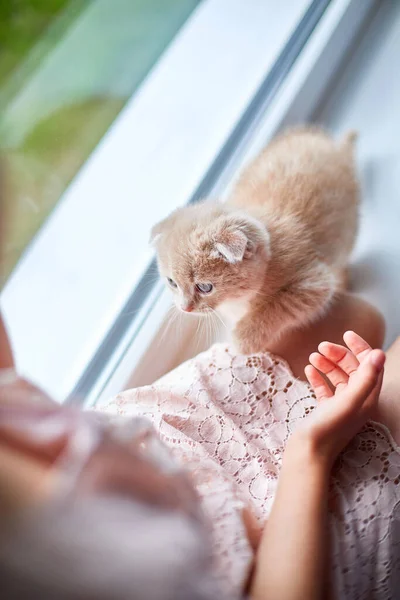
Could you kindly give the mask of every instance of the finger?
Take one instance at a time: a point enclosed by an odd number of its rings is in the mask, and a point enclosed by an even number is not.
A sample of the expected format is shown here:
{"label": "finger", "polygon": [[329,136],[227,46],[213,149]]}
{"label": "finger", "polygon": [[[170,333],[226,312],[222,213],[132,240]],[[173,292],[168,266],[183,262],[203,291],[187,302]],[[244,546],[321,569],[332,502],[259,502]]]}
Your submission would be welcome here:
{"label": "finger", "polygon": [[363,408],[367,413],[371,413],[378,400],[382,385],[384,373],[384,369],[383,368],[378,377],[377,382],[372,391],[369,395],[363,406]]}
{"label": "finger", "polygon": [[348,331],[344,333],[343,338],[346,344],[354,355],[360,363],[372,350],[371,346],[360,336],[353,331]]}
{"label": "finger", "polygon": [[329,387],[327,383],[317,369],[311,365],[307,365],[305,369],[305,374],[309,382],[315,393],[316,397],[318,401],[328,398],[332,397],[333,393]]}
{"label": "finger", "polygon": [[343,393],[343,400],[353,409],[360,407],[369,399],[371,394],[379,383],[385,360],[385,354],[380,350],[374,350],[369,353],[368,360],[363,361],[358,369],[350,379],[348,385]]}
{"label": "finger", "polygon": [[[384,369],[383,367],[378,377],[377,382],[369,396],[364,404],[365,410],[371,412],[371,411],[377,403],[381,389],[383,381],[384,373]],[[378,356],[381,356],[383,353],[380,349]],[[367,361],[371,356],[371,352],[368,356]],[[374,353],[376,357],[376,353],[374,352]]]}
{"label": "finger", "polygon": [[339,367],[349,376],[358,368],[359,362],[355,355],[347,348],[341,345],[328,342],[321,342],[318,347],[319,352],[328,359]]}
{"label": "finger", "polygon": [[324,356],[316,352],[310,355],[309,360],[312,365],[326,376],[331,383],[335,387],[346,385],[348,381],[348,376],[338,367]]}

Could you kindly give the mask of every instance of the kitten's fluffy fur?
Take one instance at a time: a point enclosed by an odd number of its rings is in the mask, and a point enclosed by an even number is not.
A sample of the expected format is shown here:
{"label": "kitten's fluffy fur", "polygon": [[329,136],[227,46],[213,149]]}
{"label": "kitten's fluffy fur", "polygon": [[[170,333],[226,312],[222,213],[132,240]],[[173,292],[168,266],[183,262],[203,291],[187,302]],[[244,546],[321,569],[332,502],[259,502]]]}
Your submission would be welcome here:
{"label": "kitten's fluffy fur", "polygon": [[[342,286],[344,273],[355,238],[358,218],[358,185],[353,163],[353,134],[349,134],[341,143],[336,143],[327,134],[315,128],[302,128],[287,132],[274,140],[241,175],[227,203],[207,201],[179,209],[153,228],[152,238],[157,249],[160,274],[173,280],[177,304],[188,311],[205,312],[212,308],[233,321],[234,336],[241,352],[248,353],[267,350],[270,342],[285,331],[312,321],[325,313],[336,291]],[[195,286],[209,282],[214,287],[210,294],[201,294]]]}

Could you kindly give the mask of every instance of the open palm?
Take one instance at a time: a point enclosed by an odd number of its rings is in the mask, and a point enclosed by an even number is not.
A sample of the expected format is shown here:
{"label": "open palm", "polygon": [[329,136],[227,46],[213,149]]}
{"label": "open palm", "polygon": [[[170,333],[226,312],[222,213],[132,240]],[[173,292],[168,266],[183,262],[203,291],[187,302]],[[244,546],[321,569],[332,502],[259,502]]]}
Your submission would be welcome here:
{"label": "open palm", "polygon": [[381,388],[385,355],[381,350],[373,350],[364,339],[352,331],[348,331],[343,336],[346,346],[325,342],[320,343],[317,351],[309,356],[310,363],[305,370],[306,377],[314,390],[318,401],[318,406],[309,419],[305,420],[304,427],[311,430],[313,439],[321,452],[325,452],[330,460],[334,459],[374,413]]}

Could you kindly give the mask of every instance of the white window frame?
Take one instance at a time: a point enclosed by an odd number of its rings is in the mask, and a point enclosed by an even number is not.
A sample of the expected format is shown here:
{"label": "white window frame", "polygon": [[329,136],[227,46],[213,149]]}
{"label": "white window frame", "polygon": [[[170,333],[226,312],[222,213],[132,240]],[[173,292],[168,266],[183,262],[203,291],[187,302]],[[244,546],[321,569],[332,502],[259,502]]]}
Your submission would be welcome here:
{"label": "white window frame", "polygon": [[[60,400],[72,394],[82,395],[87,405],[116,393],[129,381],[135,384],[150,382],[176,364],[188,353],[193,333],[190,320],[185,326],[182,337],[160,340],[171,301],[159,281],[147,295],[143,292],[152,258],[151,249],[143,250],[151,223],[166,215],[173,208],[205,193],[220,196],[225,193],[240,168],[284,125],[308,119],[325,92],[346,52],[377,0],[332,0],[277,90],[261,90],[310,1],[290,0],[279,5],[279,17],[267,20],[266,0],[205,0],[196,10],[121,114],[70,186],[18,265],[2,294],[1,304],[16,352],[17,364],[24,375],[40,383],[47,391]],[[78,339],[91,315],[96,327],[87,338]],[[142,212],[140,229],[131,227],[138,209]],[[231,143],[228,159],[219,162],[221,150]],[[129,198],[142,198],[141,207],[129,208]],[[139,249],[142,253],[132,269],[129,258]],[[223,88],[218,85],[218,78],[230,68]],[[200,68],[209,65],[200,75],[192,69],[194,64]],[[128,312],[138,306],[140,311],[132,317]],[[238,136],[237,125],[244,122],[245,126]],[[228,61],[221,48],[233,54]],[[164,202],[154,204],[154,198],[165,198]],[[128,327],[121,322],[121,315],[128,320]],[[43,349],[36,342],[45,337]],[[102,208],[96,216],[96,206]]]}

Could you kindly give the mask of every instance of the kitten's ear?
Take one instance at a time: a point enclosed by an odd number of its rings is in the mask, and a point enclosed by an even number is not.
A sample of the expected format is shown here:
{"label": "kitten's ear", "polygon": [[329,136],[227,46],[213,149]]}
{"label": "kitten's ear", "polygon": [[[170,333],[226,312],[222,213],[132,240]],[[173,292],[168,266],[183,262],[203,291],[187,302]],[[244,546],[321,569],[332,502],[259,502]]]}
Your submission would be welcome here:
{"label": "kitten's ear", "polygon": [[149,242],[151,246],[155,247],[162,235],[162,232],[165,221],[162,221],[153,226],[153,227],[150,234],[150,238]]}
{"label": "kitten's ear", "polygon": [[263,225],[255,219],[247,215],[240,213],[236,213],[225,218],[216,235],[215,249],[215,253],[231,264],[237,263],[245,259],[250,259],[262,246],[264,254],[268,255],[269,249],[269,234]]}
{"label": "kitten's ear", "polygon": [[165,218],[154,225],[151,231],[149,241],[152,246],[156,246],[160,239],[163,235],[169,232],[174,228],[175,224],[179,219],[183,209],[177,209]]}
{"label": "kitten's ear", "polygon": [[231,231],[227,230],[221,237],[221,241],[217,242],[215,246],[217,253],[228,262],[233,264],[242,261],[246,254],[247,248],[249,241],[246,235],[241,230]]}

